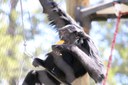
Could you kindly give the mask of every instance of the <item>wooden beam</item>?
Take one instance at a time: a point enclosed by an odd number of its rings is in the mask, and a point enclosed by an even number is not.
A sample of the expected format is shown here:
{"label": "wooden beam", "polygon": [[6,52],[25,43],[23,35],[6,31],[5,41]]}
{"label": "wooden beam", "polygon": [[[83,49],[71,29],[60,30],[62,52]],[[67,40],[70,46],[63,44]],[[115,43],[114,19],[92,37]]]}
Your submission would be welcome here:
{"label": "wooden beam", "polygon": [[[92,21],[106,21],[108,19],[116,19],[118,17],[114,14],[97,14],[99,15],[95,14],[93,14],[90,16]],[[128,15],[124,15],[120,17],[123,19],[128,19]]]}
{"label": "wooden beam", "polygon": [[111,6],[113,6],[113,2],[108,2],[100,4],[99,4],[95,6],[91,6],[91,7],[80,9],[80,13],[82,13],[82,16],[87,16],[96,12],[103,9],[107,8]]}
{"label": "wooden beam", "polygon": [[[91,6],[86,8],[86,7],[78,9],[77,10],[77,16],[75,16],[79,19],[78,20],[83,22],[85,18],[86,20],[89,16],[89,19],[91,19],[91,21],[106,20],[109,18],[117,18],[116,13],[117,9],[115,8],[114,3],[118,3],[118,6],[120,6],[120,11],[123,13],[128,13],[128,1],[123,2],[125,1],[115,0],[117,1],[112,1],[104,3],[101,3],[95,6]],[[122,18],[128,18],[128,16],[126,15],[122,15],[121,19]],[[79,16],[80,15],[82,16]]]}

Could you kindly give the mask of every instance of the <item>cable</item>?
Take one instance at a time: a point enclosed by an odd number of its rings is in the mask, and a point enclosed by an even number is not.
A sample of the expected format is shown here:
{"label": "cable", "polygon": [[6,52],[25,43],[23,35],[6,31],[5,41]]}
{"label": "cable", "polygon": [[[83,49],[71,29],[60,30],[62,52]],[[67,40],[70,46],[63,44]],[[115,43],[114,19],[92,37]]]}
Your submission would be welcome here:
{"label": "cable", "polygon": [[[21,13],[21,17],[22,25],[23,33],[24,45],[24,53],[25,55],[26,47],[26,42],[25,33],[24,26],[23,17],[23,13],[22,0],[19,0],[20,2]],[[23,64],[22,62],[21,66],[19,70],[20,70],[19,78],[17,84],[18,85],[19,85],[19,82],[21,78],[23,72],[24,62],[25,62],[23,58]]]}

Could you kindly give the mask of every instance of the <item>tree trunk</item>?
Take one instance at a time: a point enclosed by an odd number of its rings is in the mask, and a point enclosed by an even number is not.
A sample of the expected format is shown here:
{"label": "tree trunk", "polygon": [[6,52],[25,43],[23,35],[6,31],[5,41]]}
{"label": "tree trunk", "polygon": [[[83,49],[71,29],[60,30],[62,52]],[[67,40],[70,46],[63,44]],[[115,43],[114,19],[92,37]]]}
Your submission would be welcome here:
{"label": "tree trunk", "polygon": [[[68,13],[70,13],[68,14],[72,16],[72,18],[76,19],[76,11],[77,13],[76,9],[79,7],[87,7],[89,4],[89,0],[66,0],[67,10]],[[78,21],[84,29],[84,30],[88,35],[91,27],[91,21],[89,17],[87,16],[86,18],[84,17],[85,18],[81,17],[82,20]],[[73,82],[73,85],[89,85],[89,76],[90,75],[86,74],[85,75],[77,79]],[[80,15],[79,15],[77,16],[82,16]]]}
{"label": "tree trunk", "polygon": [[16,13],[15,9],[18,2],[18,0],[11,0],[10,3],[11,5],[9,17],[9,26],[7,32],[9,35],[14,36],[15,35],[16,21],[16,15],[15,17]]}

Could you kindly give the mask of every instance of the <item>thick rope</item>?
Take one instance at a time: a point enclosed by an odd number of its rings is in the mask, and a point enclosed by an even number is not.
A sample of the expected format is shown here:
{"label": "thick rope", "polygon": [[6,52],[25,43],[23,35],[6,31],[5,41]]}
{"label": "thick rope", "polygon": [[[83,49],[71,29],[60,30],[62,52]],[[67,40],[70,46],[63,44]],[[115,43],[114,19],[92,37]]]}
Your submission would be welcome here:
{"label": "thick rope", "polygon": [[112,41],[111,49],[109,58],[108,62],[106,75],[105,79],[103,83],[103,85],[106,85],[106,82],[108,75],[111,65],[112,61],[112,53],[114,49],[116,38],[118,31],[120,20],[120,13],[117,19],[116,27],[113,40]]}
{"label": "thick rope", "polygon": [[111,67],[112,61],[112,55],[114,48],[117,35],[119,27],[120,21],[122,15],[128,15],[128,12],[119,12],[119,14],[117,18],[116,28],[114,33],[114,37],[112,41],[111,49],[109,58],[107,68],[106,76],[103,82],[103,85],[106,85],[106,83],[109,71]]}

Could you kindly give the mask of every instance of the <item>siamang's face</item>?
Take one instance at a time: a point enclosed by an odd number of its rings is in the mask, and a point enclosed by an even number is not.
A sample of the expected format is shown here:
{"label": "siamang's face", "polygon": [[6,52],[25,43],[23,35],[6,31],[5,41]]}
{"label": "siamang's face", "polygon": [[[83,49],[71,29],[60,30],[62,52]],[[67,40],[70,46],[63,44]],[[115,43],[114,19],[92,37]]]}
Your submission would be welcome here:
{"label": "siamang's face", "polygon": [[63,29],[65,30],[61,30],[60,33],[61,37],[60,38],[65,41],[65,44],[72,44],[78,40],[80,38],[78,37],[76,32],[71,32],[67,29]]}

